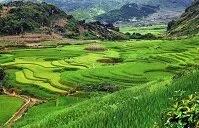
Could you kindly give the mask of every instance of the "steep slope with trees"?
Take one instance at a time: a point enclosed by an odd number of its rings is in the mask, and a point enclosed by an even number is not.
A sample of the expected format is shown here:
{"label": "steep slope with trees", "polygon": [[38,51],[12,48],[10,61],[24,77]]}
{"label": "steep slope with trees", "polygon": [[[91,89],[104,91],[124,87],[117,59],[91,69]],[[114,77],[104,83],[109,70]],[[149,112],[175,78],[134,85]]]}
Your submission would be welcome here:
{"label": "steep slope with trees", "polygon": [[175,21],[170,22],[168,25],[168,35],[171,36],[180,36],[195,35],[199,33],[199,0],[195,0],[192,5],[185,10],[185,14],[184,12],[179,19]]}
{"label": "steep slope with trees", "polygon": [[95,23],[85,23],[85,21],[79,21],[75,19],[72,15],[67,15],[66,13],[55,6],[44,2],[40,3],[26,2],[18,1],[14,1],[16,2],[12,2],[5,4],[1,4],[0,7],[0,34],[3,35],[15,35],[27,33],[44,33],[48,34],[55,33],[59,34],[65,37],[76,38],[78,38],[84,36],[85,38],[92,39],[123,39],[125,38],[123,34],[119,32],[119,30],[112,25],[105,25],[97,22]]}

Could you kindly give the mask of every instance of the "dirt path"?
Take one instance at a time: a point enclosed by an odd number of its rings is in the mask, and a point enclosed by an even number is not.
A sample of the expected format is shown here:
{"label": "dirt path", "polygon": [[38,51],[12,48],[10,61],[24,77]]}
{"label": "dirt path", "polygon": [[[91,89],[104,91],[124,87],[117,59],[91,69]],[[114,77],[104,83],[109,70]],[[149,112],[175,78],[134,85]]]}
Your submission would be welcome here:
{"label": "dirt path", "polygon": [[22,95],[19,95],[14,92],[12,93],[10,93],[7,89],[3,88],[4,95],[5,94],[13,97],[17,97],[24,100],[25,104],[9,119],[4,125],[6,126],[10,126],[19,119],[20,119],[27,110],[36,104],[39,103],[44,102],[41,100],[37,99]]}

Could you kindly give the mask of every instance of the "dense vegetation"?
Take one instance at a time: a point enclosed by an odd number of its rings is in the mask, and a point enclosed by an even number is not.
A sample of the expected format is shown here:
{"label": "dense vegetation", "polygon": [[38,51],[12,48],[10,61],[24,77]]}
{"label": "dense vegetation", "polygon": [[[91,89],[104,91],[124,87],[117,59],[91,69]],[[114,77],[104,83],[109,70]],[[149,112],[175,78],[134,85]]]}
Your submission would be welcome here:
{"label": "dense vegetation", "polygon": [[125,35],[126,35],[131,39],[141,39],[150,40],[154,40],[158,38],[154,35],[150,33],[145,34],[143,35],[139,33],[135,33],[131,34],[127,32]]}
{"label": "dense vegetation", "polygon": [[147,5],[140,5],[133,3],[129,4],[127,4],[123,6],[119,9],[113,10],[107,13],[103,14],[100,15],[96,17],[97,20],[104,21],[109,23],[113,23],[119,21],[127,22],[133,20],[140,19],[149,15],[157,12],[158,9],[159,11],[159,7]]}
{"label": "dense vegetation", "polygon": [[166,126],[170,128],[180,127],[185,128],[189,128],[195,127],[199,120],[199,95],[196,91],[194,94],[188,96],[188,98],[182,98],[182,93],[185,93],[183,92],[178,92],[180,95],[173,97],[173,98],[176,103],[169,108],[163,115],[166,120],[165,123]]}
{"label": "dense vegetation", "polygon": [[[49,5],[45,3],[35,3],[29,2],[23,3],[25,2],[16,1],[18,2],[12,2],[7,4],[1,5],[0,12],[1,10],[0,25],[0,30],[1,34],[20,34],[25,32],[40,31],[37,29],[42,29],[42,27],[46,27],[45,26],[50,28],[54,25],[53,22],[57,21],[60,19],[66,19],[71,20],[72,18],[72,16],[67,16],[64,12],[52,5]],[[68,28],[71,29],[73,28]]]}
{"label": "dense vegetation", "polygon": [[192,5],[185,10],[185,14],[184,12],[182,15],[178,20],[170,22],[168,25],[168,35],[171,36],[175,37],[176,36],[186,36],[195,35],[199,33],[199,25],[198,27],[199,21],[199,0],[195,0]]}

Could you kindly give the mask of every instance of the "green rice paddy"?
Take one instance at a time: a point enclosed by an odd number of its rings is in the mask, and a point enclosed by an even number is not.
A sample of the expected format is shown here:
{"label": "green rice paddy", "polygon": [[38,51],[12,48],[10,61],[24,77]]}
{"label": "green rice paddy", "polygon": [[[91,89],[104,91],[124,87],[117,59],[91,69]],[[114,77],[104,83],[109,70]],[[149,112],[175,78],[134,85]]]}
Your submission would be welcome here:
{"label": "green rice paddy", "polygon": [[[134,40],[122,42],[100,42],[101,46],[105,47],[106,51],[89,51],[84,49],[92,44],[65,45],[54,48],[22,49],[12,50],[1,55],[2,60],[0,62],[2,66],[7,68],[8,79],[7,84],[23,91],[27,94],[42,98],[54,99],[51,102],[36,106],[29,110],[25,116],[16,123],[15,127],[35,127],[84,128],[106,128],[123,128],[132,126],[134,128],[145,128],[152,127],[155,122],[161,125],[161,121],[159,115],[164,107],[165,109],[169,101],[165,100],[173,96],[175,90],[186,90],[188,94],[198,90],[198,78],[197,80],[198,73],[182,78],[176,82],[172,82],[174,76],[183,71],[191,70],[198,66],[199,58],[199,38],[192,38],[181,40],[164,40],[136,41]],[[61,99],[56,97],[67,95],[68,92],[81,86],[86,88],[90,85],[98,86],[101,83],[107,83],[119,88],[121,90],[112,94],[98,91],[94,92],[87,92],[83,90],[76,90],[79,92],[71,99]],[[98,60],[106,60],[120,58],[122,61],[116,63],[112,62],[102,62]],[[187,80],[193,80],[191,82]]]}
{"label": "green rice paddy", "polygon": [[[69,90],[79,85],[98,84],[103,82],[108,83],[125,88],[142,85],[154,81],[162,81],[170,79],[181,69],[185,69],[191,65],[196,65],[198,61],[198,46],[194,43],[192,45],[192,39],[195,43],[199,38],[171,41],[156,40],[150,41],[137,41],[115,42],[100,42],[107,50],[105,51],[88,51],[84,48],[92,44],[72,45],[55,48],[29,49],[24,49],[9,51],[8,53],[0,55],[3,59],[2,60],[1,66],[9,67],[8,71],[15,69],[15,72],[9,72],[15,74],[15,80],[9,85],[15,85],[15,83],[32,87],[38,87],[52,93],[60,93],[65,94]],[[110,59],[112,58],[122,58],[123,62],[117,63],[107,63],[99,62],[100,59]],[[23,86],[17,88],[23,89]],[[172,70],[168,69],[172,67]]]}

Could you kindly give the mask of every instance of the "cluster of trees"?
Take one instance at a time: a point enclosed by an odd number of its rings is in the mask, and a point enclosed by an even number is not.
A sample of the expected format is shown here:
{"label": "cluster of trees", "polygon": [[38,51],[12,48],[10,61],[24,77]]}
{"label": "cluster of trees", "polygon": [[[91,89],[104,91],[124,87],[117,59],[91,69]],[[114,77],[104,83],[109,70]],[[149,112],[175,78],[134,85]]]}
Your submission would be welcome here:
{"label": "cluster of trees", "polygon": [[93,84],[83,85],[78,85],[77,90],[81,90],[82,92],[82,90],[86,92],[94,92],[92,91],[96,92],[100,92],[113,93],[120,90],[120,88],[119,87],[114,85],[111,83],[106,82],[102,82],[102,83]]}
{"label": "cluster of trees", "polygon": [[94,22],[86,23],[84,25],[85,29],[89,30],[89,34],[87,34],[88,36],[93,38],[95,37],[96,39],[109,40],[123,40],[128,39],[124,34],[119,32],[119,28],[114,26],[114,25],[110,23],[108,24],[104,24],[98,21]]}
{"label": "cluster of trees", "polygon": [[131,34],[127,32],[125,35],[129,37],[131,39],[140,39],[153,40],[158,38],[154,35],[150,33],[145,34],[135,33]]}

